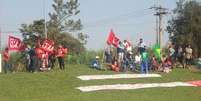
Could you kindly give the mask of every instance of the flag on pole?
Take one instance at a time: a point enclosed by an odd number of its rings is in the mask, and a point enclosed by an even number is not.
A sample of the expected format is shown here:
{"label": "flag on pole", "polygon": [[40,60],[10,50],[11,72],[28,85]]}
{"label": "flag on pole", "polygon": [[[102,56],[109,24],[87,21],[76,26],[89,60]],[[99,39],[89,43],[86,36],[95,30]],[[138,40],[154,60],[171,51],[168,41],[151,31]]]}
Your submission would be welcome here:
{"label": "flag on pole", "polygon": [[154,54],[160,63],[161,55],[161,53],[160,44],[156,44],[155,43],[154,47],[153,51],[154,49]]}
{"label": "flag on pole", "polygon": [[132,47],[131,43],[127,40],[124,40],[124,44],[123,42],[125,48],[126,48],[127,51],[132,51]]}
{"label": "flag on pole", "polygon": [[110,45],[112,44],[113,46],[118,47],[119,40],[120,39],[116,37],[113,31],[114,30],[111,30],[107,39],[107,44]]}
{"label": "flag on pole", "polygon": [[47,39],[43,42],[42,47],[42,49],[45,51],[49,52],[53,52],[54,48],[54,41],[52,40]]}
{"label": "flag on pole", "polygon": [[13,50],[22,51],[25,47],[25,46],[22,41],[18,38],[11,36],[9,36],[8,43],[8,48],[9,50]]}

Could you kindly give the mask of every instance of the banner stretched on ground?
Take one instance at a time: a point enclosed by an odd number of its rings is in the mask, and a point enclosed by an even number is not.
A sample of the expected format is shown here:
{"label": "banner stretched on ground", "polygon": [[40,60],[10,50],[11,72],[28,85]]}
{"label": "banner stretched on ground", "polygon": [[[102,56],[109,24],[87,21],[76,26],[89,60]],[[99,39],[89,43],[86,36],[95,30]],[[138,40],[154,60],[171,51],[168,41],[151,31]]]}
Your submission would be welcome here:
{"label": "banner stretched on ground", "polygon": [[114,47],[118,47],[119,42],[119,38],[116,37],[113,31],[114,30],[111,30],[107,39],[107,44],[109,45],[113,45]]}
{"label": "banner stretched on ground", "polygon": [[18,38],[11,36],[9,36],[8,43],[8,49],[11,50],[15,50],[20,51],[24,49],[25,48],[23,42]]}
{"label": "banner stretched on ground", "polygon": [[44,41],[42,45],[42,49],[45,51],[49,52],[53,52],[54,46],[54,41],[48,39]]}
{"label": "banner stretched on ground", "polygon": [[164,87],[162,88],[177,87],[200,87],[201,85],[201,81],[191,81],[189,82],[177,82],[161,83],[147,83],[131,84],[122,84],[106,85],[101,85],[89,86],[79,87],[75,88],[78,89],[83,92],[90,92],[94,91],[107,90],[129,90],[149,88],[159,88]]}
{"label": "banner stretched on ground", "polygon": [[108,79],[123,79],[128,78],[126,79],[131,78],[146,78],[157,77],[161,77],[161,75],[157,74],[114,74],[112,75],[88,75],[78,76],[77,78],[81,79],[82,80],[93,80]]}

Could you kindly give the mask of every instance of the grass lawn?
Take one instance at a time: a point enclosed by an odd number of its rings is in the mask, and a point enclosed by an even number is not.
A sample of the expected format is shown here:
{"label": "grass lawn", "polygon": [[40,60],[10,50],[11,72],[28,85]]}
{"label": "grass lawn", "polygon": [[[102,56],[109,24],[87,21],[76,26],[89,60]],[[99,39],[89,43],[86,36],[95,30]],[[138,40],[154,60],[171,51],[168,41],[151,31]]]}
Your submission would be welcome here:
{"label": "grass lawn", "polygon": [[196,72],[190,71],[186,69],[174,69],[171,73],[167,74],[161,74],[163,78],[156,78],[134,79],[130,79],[108,80],[101,80],[85,81],[81,81],[75,77],[80,75],[95,74],[112,74],[115,72],[109,71],[101,71],[93,70],[83,65],[76,65],[74,66],[67,66],[66,71],[61,71],[57,69],[53,71],[40,73],[20,73],[4,74],[0,74],[0,101],[201,101],[201,87],[187,87],[165,88],[156,88],[146,89],[130,90],[126,90],[120,91],[122,90],[101,91],[84,93],[74,88],[76,87],[83,86],[95,85],[106,84],[111,84],[122,83],[120,84],[129,83],[140,83],[165,82],[184,81],[197,80],[201,80],[201,72]]}

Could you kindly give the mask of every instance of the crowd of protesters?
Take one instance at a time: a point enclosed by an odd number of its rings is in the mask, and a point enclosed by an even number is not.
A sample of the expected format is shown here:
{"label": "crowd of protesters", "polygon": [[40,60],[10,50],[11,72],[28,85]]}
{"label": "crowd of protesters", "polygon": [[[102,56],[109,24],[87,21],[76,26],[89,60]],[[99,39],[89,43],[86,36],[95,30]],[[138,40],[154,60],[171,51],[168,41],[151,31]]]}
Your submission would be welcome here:
{"label": "crowd of protesters", "polygon": [[[46,52],[48,51],[46,51],[39,45],[32,47],[31,47],[28,45],[25,50],[24,53],[25,51],[26,56],[25,60],[26,66],[27,71],[31,72],[46,71],[53,69],[55,65],[56,59],[57,57],[58,61],[59,67],[62,71],[63,70],[65,69],[65,63],[64,58],[67,53],[68,50],[61,45],[58,46],[58,48],[52,49],[53,51]],[[2,52],[3,58],[3,69],[5,73],[14,71],[13,70],[10,62],[9,49],[7,48]]]}
{"label": "crowd of protesters", "polygon": [[140,39],[138,44],[137,46],[137,50],[134,55],[133,49],[128,49],[125,45],[126,40],[123,41],[125,42],[119,42],[119,43],[118,47],[114,48],[112,48],[110,47],[105,50],[105,55],[104,53],[105,58],[104,61],[106,63],[110,65],[108,67],[104,67],[101,63],[102,62],[99,57],[100,56],[96,56],[96,58],[92,63],[92,67],[97,69],[99,70],[102,68],[106,68],[117,72],[136,71],[140,71],[140,73],[145,74],[149,73],[151,71],[163,72],[168,73],[175,67],[177,67],[181,66],[184,68],[189,68],[191,65],[193,61],[193,50],[190,45],[188,45],[185,47],[179,46],[177,47],[173,44],[167,45],[169,46],[165,49],[162,49],[158,51],[160,55],[160,57],[153,53],[154,49],[149,48],[152,51],[148,51],[148,48],[145,43],[144,43],[143,39]]}
{"label": "crowd of protesters", "polygon": [[[174,68],[172,67],[178,67],[180,66],[184,68],[189,68],[193,62],[194,56],[193,54],[194,52],[190,45],[188,45],[185,47],[179,46],[177,47],[173,44],[168,45],[167,49],[164,49],[160,50],[160,48],[156,49],[151,49],[151,48],[146,46],[146,45],[143,40],[144,39],[140,39],[138,44],[137,46],[137,50],[135,53],[130,44],[127,40],[122,41],[124,42],[119,41],[115,48],[109,47],[105,50],[104,55],[105,59],[104,62],[108,64],[109,64],[109,69],[117,72],[136,71],[140,71],[140,73],[146,74],[150,72],[151,71],[160,71],[168,73],[169,72]],[[32,72],[43,71],[47,71],[53,69],[54,69],[56,58],[58,59],[59,68],[62,70],[66,69],[65,68],[65,63],[64,58],[67,53],[67,48],[65,48],[61,45],[60,44],[57,48],[53,48],[52,51],[46,51],[39,45],[38,45],[34,47],[27,46],[25,50],[26,56],[26,67],[27,71]],[[7,48],[2,52],[3,58],[3,65],[5,73],[13,71],[12,66],[10,62],[9,55],[9,49]],[[96,69],[100,70],[104,68],[103,61],[101,61],[99,56],[96,56],[94,60],[92,61],[91,66],[92,67]],[[198,67],[200,67],[201,69],[201,59],[198,59]],[[157,54],[152,51],[156,51],[159,52]],[[167,52],[164,50],[168,50]],[[179,66],[177,65],[179,62]]]}

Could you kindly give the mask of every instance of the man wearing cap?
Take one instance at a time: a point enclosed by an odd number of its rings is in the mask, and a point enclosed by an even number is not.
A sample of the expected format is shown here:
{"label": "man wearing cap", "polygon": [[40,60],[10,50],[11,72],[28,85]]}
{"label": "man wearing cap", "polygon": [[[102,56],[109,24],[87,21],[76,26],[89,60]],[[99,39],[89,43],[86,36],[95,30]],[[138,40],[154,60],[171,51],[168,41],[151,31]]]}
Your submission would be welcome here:
{"label": "man wearing cap", "polygon": [[140,42],[138,44],[138,53],[139,51],[141,55],[145,50],[145,46],[146,47],[145,43],[144,43],[142,38],[140,38]]}
{"label": "man wearing cap", "polygon": [[101,57],[97,56],[96,56],[94,60],[92,61],[91,66],[93,68],[99,70],[101,69],[99,58]]}

